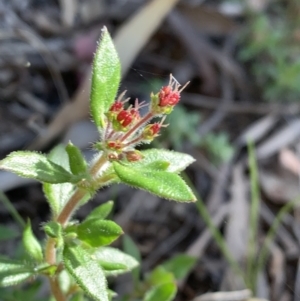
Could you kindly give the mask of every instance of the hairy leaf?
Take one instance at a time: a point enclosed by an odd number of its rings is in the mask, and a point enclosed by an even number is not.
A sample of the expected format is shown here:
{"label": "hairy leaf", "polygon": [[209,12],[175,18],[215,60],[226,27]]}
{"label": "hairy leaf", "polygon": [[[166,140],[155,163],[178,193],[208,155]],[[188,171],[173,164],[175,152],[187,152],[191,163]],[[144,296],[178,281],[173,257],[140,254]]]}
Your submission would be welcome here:
{"label": "hairy leaf", "polygon": [[34,152],[24,151],[17,151],[13,152],[0,162],[0,168],[15,173],[20,176],[26,178],[30,178],[35,179],[42,182],[52,183],[77,182],[78,178],[74,176],[62,167],[53,162],[48,159],[45,155]]}
{"label": "hairy leaf", "polygon": [[[69,183],[56,184],[44,183],[43,186],[43,190],[51,208],[53,215],[57,216],[72,194],[75,188],[73,184]],[[68,156],[64,145],[61,144],[57,146],[49,153],[48,158],[53,162],[59,165],[68,171],[70,171]]]}
{"label": "hairy leaf", "polygon": [[91,212],[86,218],[86,220],[91,219],[98,218],[96,219],[102,220],[106,218],[110,213],[113,207],[113,201],[109,201],[97,207],[93,210]]}
{"label": "hairy leaf", "polygon": [[78,239],[83,241],[93,247],[98,247],[110,244],[120,236],[123,232],[120,226],[112,221],[93,219],[88,219],[80,224],[77,228]]}
{"label": "hairy leaf", "polygon": [[124,273],[132,270],[138,266],[138,261],[131,256],[127,254],[126,254],[119,250],[111,247],[102,247],[93,253],[93,259],[94,257],[106,271],[107,276],[108,275],[116,275]]}
{"label": "hairy leaf", "polygon": [[78,175],[82,174],[84,175],[87,171],[87,164],[79,148],[71,143],[70,141],[66,147],[66,151],[68,155],[69,162],[70,168],[72,172],[74,175]]}
{"label": "hairy leaf", "polygon": [[130,166],[126,166],[116,162],[112,162],[116,173],[122,182],[131,186],[142,189],[164,198],[177,201],[184,202],[191,202],[196,200],[196,198],[189,187],[187,185],[181,178],[181,177],[176,174],[164,171],[155,171],[146,169],[135,169]]}
{"label": "hairy leaf", "polygon": [[28,220],[27,224],[23,232],[23,245],[25,250],[29,256],[37,261],[42,262],[43,258],[43,255],[42,248],[39,242],[33,233],[31,226],[30,220]]}
{"label": "hairy leaf", "polygon": [[32,276],[36,274],[34,268],[26,264],[19,261],[10,260],[2,257],[0,259],[0,287],[4,287],[18,284],[26,280]]}
{"label": "hairy leaf", "polygon": [[164,170],[170,172],[177,173],[183,170],[188,166],[196,160],[193,157],[187,154],[182,153],[168,150],[160,149],[149,149],[141,152],[144,157],[141,161],[133,162],[130,164],[136,168],[144,168],[150,166],[154,170],[156,162],[161,162],[157,169],[160,170]]}
{"label": "hairy leaf", "polygon": [[63,258],[65,266],[67,270],[74,279],[85,293],[92,298],[97,301],[108,301],[107,283],[102,269],[98,263],[94,260],[92,258],[90,254],[80,246],[65,246],[63,253]]}
{"label": "hairy leaf", "polygon": [[119,58],[107,29],[104,27],[102,30],[102,34],[100,43],[95,55],[93,64],[92,75],[91,97],[90,104],[90,108],[92,117],[96,125],[101,128],[105,125],[105,114],[108,110],[111,105],[114,101],[119,87],[121,75],[121,70]]}

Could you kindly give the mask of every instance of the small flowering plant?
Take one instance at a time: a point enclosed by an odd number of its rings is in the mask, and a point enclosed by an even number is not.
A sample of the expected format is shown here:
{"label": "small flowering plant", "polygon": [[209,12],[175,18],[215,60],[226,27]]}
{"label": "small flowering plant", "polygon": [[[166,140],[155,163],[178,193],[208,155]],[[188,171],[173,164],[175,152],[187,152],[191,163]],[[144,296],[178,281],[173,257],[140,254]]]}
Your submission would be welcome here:
{"label": "small flowering plant", "polygon": [[[70,142],[66,147],[59,145],[47,155],[26,151],[15,151],[0,162],[0,168],[13,172],[22,177],[36,179],[42,183],[44,192],[51,209],[51,220],[43,225],[47,240],[43,246],[34,235],[29,221],[23,232],[23,245],[27,254],[25,260],[19,261],[9,259],[3,256],[0,257],[0,286],[11,286],[30,280],[39,275],[48,277],[52,294],[56,301],[77,300],[84,300],[84,294],[94,300],[103,301],[111,300],[114,293],[108,289],[106,277],[124,273],[136,267],[138,263],[134,258],[114,248],[108,246],[123,233],[121,228],[114,222],[106,219],[112,209],[113,203],[110,201],[96,208],[81,222],[74,220],[74,212],[81,206],[92,199],[94,195],[100,188],[115,183],[124,183],[136,188],[145,190],[164,198],[181,202],[195,202],[195,197],[190,189],[178,174],[195,160],[190,155],[165,150],[151,149],[139,152],[136,147],[141,144],[150,142],[159,135],[161,129],[167,126],[164,122],[166,115],[171,113],[174,107],[180,101],[180,93],[184,88],[171,75],[169,84],[155,94],[151,94],[149,104],[136,100],[133,105],[129,105],[129,99],[124,99],[125,92],[116,97],[121,76],[119,59],[111,39],[105,27],[102,33],[101,42],[94,57],[90,106],[92,118],[100,133],[100,141],[93,144],[98,153],[89,165],[78,148]],[[176,283],[170,283],[166,292],[161,287],[147,295],[143,300],[150,301],[160,295],[160,301],[167,301],[172,299],[176,292]],[[141,117],[140,109],[147,105],[149,111]]]}

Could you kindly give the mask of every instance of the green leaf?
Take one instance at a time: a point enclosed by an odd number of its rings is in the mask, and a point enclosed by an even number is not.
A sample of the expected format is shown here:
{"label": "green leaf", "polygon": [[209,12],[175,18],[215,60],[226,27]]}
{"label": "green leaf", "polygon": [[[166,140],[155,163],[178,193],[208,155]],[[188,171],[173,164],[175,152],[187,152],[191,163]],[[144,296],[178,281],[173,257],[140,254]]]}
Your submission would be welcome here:
{"label": "green leaf", "polygon": [[149,291],[146,294],[143,300],[144,301],[172,301],[175,296],[177,292],[177,288],[175,283],[171,282],[169,283],[165,283],[160,285],[153,288]]}
{"label": "green leaf", "polygon": [[64,269],[58,274],[57,279],[61,289],[65,295],[68,292],[73,284],[72,278],[70,274]]}
{"label": "green leaf", "polygon": [[117,293],[111,290],[108,290],[109,300],[111,301],[112,299],[117,297],[119,295]]}
{"label": "green leaf", "polygon": [[74,279],[87,295],[97,301],[108,301],[107,284],[106,279],[104,273],[102,269],[98,263],[92,259],[91,255],[85,250],[79,246],[73,247],[65,246],[63,253],[63,258],[65,266],[67,270]]}
{"label": "green leaf", "polygon": [[43,260],[43,255],[42,248],[39,242],[33,233],[31,226],[30,220],[28,220],[27,224],[23,232],[23,245],[25,250],[30,257],[40,262],[44,261]]}
{"label": "green leaf", "polygon": [[93,219],[88,219],[80,224],[77,228],[77,232],[78,238],[93,247],[98,247],[110,244],[120,236],[123,232],[120,226],[112,221]]}
{"label": "green leaf", "polygon": [[62,227],[60,223],[52,221],[51,221],[47,223],[43,226],[43,228],[45,232],[48,236],[53,238],[57,238],[62,236]]}
{"label": "green leaf", "polygon": [[[196,160],[190,155],[178,152],[160,149],[151,149],[144,151],[140,151],[144,157],[141,161],[133,162],[129,165],[135,168],[147,168],[151,167],[151,169],[164,170],[170,172],[177,173],[185,169],[185,168]],[[157,169],[155,165],[156,161],[158,164]]]}
{"label": "green leaf", "polygon": [[72,194],[74,191],[74,185],[70,184],[71,183],[58,184],[54,184],[44,183],[43,186],[43,191],[47,199],[52,210],[53,215],[56,216],[60,213],[61,210],[70,198]]}
{"label": "green leaf", "polygon": [[79,148],[74,145],[73,145],[70,141],[66,147],[66,150],[68,154],[68,156],[70,168],[73,174],[76,175],[85,174],[87,171],[87,164]]}
{"label": "green leaf", "polygon": [[20,234],[15,230],[9,227],[0,225],[0,241],[3,241],[13,239],[19,236]]}
{"label": "green leaf", "polygon": [[115,100],[117,92],[119,87],[121,76],[121,70],[119,58],[107,29],[104,27],[102,30],[102,35],[100,43],[95,55],[93,65],[92,78],[91,95],[90,108],[92,117],[96,125],[102,129],[105,124],[105,114]]}
{"label": "green leaf", "polygon": [[[123,244],[123,249],[125,252],[127,254],[131,256],[136,259],[136,261],[140,264],[141,262],[142,261],[140,252],[137,246],[130,236],[124,234],[122,242]],[[139,281],[140,273],[140,265],[138,265],[137,267],[132,270],[132,274],[134,281],[135,285],[138,285]]]}
{"label": "green leaf", "polygon": [[[38,279],[31,283],[25,287],[11,288],[0,288],[0,291],[1,301],[22,301],[26,300],[35,301],[50,301],[49,298],[41,298],[41,294],[40,294],[42,286],[42,282]],[[45,283],[44,280],[43,283]]]}
{"label": "green leaf", "polygon": [[[55,184],[43,183],[43,190],[51,208],[53,215],[56,216],[58,215],[74,191],[75,188],[73,184],[69,183]],[[70,171],[68,156],[64,145],[61,144],[57,146],[49,153],[48,158],[53,162],[59,165],[68,171]]]}
{"label": "green leaf", "polygon": [[125,252],[137,260],[138,263],[141,263],[141,255],[139,250],[137,246],[134,242],[129,235],[124,235],[123,238],[123,248]]}
{"label": "green leaf", "polygon": [[130,166],[126,166],[116,162],[112,162],[116,173],[122,182],[131,186],[142,189],[159,196],[163,198],[169,199],[182,202],[189,202],[196,201],[196,198],[191,190],[183,180],[176,174],[164,171],[156,171],[145,169],[135,169]]}
{"label": "green leaf", "polygon": [[78,292],[78,293],[73,294],[69,301],[86,301],[82,292]]}
{"label": "green leaf", "polygon": [[57,222],[51,221],[47,223],[42,227],[47,235],[52,238],[55,238],[56,246],[57,248],[61,248],[62,247],[64,243],[63,230],[61,224]]}
{"label": "green leaf", "polygon": [[138,261],[131,256],[117,249],[109,247],[102,247],[104,248],[100,248],[93,253],[93,258],[98,261],[103,268],[107,271],[106,275],[116,275],[124,273],[132,270],[138,266],[139,265]]}
{"label": "green leaf", "polygon": [[97,218],[96,219],[102,220],[106,218],[110,213],[112,211],[113,205],[113,201],[109,201],[97,207],[93,210],[91,212],[86,218],[85,220]]}
{"label": "green leaf", "polygon": [[34,152],[24,151],[17,151],[13,152],[0,162],[0,168],[17,174],[22,177],[35,179],[42,182],[52,183],[77,182],[78,178],[74,176],[62,167],[47,159],[45,155]]}
{"label": "green leaf", "polygon": [[99,260],[98,262],[103,269],[104,271],[105,269],[105,274],[106,276],[111,275],[116,275],[120,273],[120,274],[126,272],[126,265],[125,265],[121,263],[113,263]]}
{"label": "green leaf", "polygon": [[165,269],[162,265],[158,266],[149,274],[147,278],[147,282],[153,286],[164,284],[164,283],[175,282],[175,278],[173,274]]}
{"label": "green leaf", "polygon": [[11,260],[1,257],[0,260],[0,287],[4,287],[18,284],[26,280],[32,276],[36,274],[34,268],[21,262],[17,261]]}
{"label": "green leaf", "polygon": [[165,269],[173,274],[176,279],[177,280],[181,280],[185,278],[188,275],[195,265],[197,261],[197,258],[183,254],[178,254],[169,260],[163,263],[162,265]]}

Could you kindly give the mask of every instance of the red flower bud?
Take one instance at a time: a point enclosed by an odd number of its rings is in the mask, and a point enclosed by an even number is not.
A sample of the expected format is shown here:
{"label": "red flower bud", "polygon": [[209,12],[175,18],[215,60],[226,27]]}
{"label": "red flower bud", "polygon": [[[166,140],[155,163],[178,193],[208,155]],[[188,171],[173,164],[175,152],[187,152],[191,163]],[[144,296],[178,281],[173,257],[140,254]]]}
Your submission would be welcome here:
{"label": "red flower bud", "polygon": [[186,87],[188,83],[187,83],[181,88],[180,89],[181,86],[177,81],[171,74],[170,76],[170,80],[168,85],[161,88],[161,90],[156,94],[152,94],[151,97],[151,111],[154,115],[169,114],[170,114],[176,104],[179,102],[180,98],[180,94],[185,87]]}
{"label": "red flower bud", "polygon": [[134,116],[130,113],[132,112],[128,111],[122,110],[117,116],[117,120],[123,127],[127,127],[132,122],[134,118],[133,118]]}
{"label": "red flower bud", "polygon": [[155,124],[151,124],[149,128],[149,132],[150,130],[153,136],[158,134],[161,128],[161,124],[159,123],[153,123]]}
{"label": "red flower bud", "polygon": [[115,101],[117,102],[114,102],[112,106],[110,107],[109,111],[112,112],[118,112],[122,110],[124,105],[123,102],[119,101]]}
{"label": "red flower bud", "polygon": [[117,141],[108,141],[107,144],[107,148],[114,150],[119,151],[123,148],[123,144],[121,142]]}
{"label": "red flower bud", "polygon": [[156,137],[159,136],[159,132],[162,127],[166,127],[169,125],[164,125],[163,123],[165,119],[165,117],[160,121],[162,122],[150,124],[145,127],[143,132],[142,135],[143,139],[148,140],[152,140]]}
{"label": "red flower bud", "polygon": [[159,106],[163,107],[168,106],[174,106],[179,102],[180,98],[180,90],[179,92],[176,88],[173,92],[172,87],[173,86],[163,86],[159,93]]}
{"label": "red flower bud", "polygon": [[126,159],[131,162],[138,161],[140,161],[143,157],[143,156],[140,152],[135,150],[136,151],[129,151],[125,152]]}

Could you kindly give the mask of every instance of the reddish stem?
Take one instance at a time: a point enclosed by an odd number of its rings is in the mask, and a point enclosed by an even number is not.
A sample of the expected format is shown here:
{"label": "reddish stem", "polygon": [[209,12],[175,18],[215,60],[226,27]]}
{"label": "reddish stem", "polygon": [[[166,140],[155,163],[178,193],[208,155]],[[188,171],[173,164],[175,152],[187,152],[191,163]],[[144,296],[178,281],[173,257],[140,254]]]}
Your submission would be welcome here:
{"label": "reddish stem", "polygon": [[137,143],[141,141],[142,140],[142,136],[140,136],[136,138],[129,142],[123,145],[125,146],[129,146]]}
{"label": "reddish stem", "polygon": [[57,222],[61,224],[63,226],[65,226],[72,214],[76,208],[78,204],[85,195],[86,193],[86,191],[78,189],[75,192],[66,204],[65,206],[59,215],[57,219]]}
{"label": "reddish stem", "polygon": [[120,140],[121,143],[129,137],[144,124],[146,123],[154,117],[155,116],[151,113],[153,112],[148,112],[145,116],[140,119],[140,121],[133,126]]}
{"label": "reddish stem", "polygon": [[[77,189],[66,204],[58,216],[56,220],[59,223],[64,227],[72,215],[79,203],[87,192],[81,189]],[[45,256],[46,262],[50,265],[56,265],[56,244],[55,239],[49,238],[46,244],[45,251]],[[57,301],[65,301],[67,300],[64,294],[61,290],[60,286],[57,280],[56,276],[52,277],[49,277],[50,287],[51,287],[51,291],[56,300]],[[106,156],[102,155],[95,163],[91,168],[90,173],[92,176],[96,176],[99,171],[107,161]]]}

